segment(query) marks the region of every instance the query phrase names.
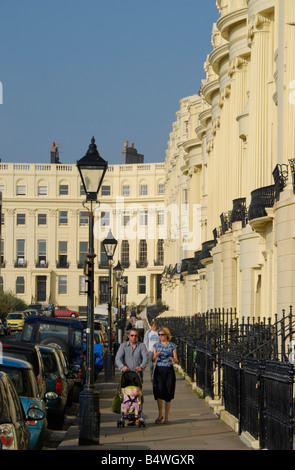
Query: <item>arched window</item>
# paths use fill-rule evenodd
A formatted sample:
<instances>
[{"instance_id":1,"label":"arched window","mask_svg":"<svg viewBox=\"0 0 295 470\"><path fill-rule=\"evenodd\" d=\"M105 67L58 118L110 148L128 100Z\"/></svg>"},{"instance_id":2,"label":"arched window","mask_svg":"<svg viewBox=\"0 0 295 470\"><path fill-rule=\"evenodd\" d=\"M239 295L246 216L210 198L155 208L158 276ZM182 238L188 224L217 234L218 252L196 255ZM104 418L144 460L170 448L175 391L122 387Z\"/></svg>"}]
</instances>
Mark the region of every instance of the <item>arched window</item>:
<instances>
[{"instance_id":1,"label":"arched window","mask_svg":"<svg viewBox=\"0 0 295 470\"><path fill-rule=\"evenodd\" d=\"M129 256L129 242L128 240L124 240L122 241L121 250L121 263L122 267L126 268L129 267L130 263Z\"/></svg>"},{"instance_id":2,"label":"arched window","mask_svg":"<svg viewBox=\"0 0 295 470\"><path fill-rule=\"evenodd\" d=\"M139 256L138 267L146 267L148 263L147 260L147 245L146 240L142 239L139 243Z\"/></svg>"}]
</instances>

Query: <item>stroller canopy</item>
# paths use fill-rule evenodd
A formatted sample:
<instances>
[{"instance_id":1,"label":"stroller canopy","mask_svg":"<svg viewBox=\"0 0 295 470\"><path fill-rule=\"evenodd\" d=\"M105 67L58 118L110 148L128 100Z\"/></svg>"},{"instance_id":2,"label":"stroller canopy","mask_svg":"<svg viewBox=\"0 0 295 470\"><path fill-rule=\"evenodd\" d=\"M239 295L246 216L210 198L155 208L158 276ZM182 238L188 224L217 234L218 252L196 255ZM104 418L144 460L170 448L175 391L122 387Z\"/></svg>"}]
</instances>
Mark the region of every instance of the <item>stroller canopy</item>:
<instances>
[{"instance_id":1,"label":"stroller canopy","mask_svg":"<svg viewBox=\"0 0 295 470\"><path fill-rule=\"evenodd\" d=\"M141 378L137 372L136 371L128 370L124 372L123 372L121 376L121 388L124 388L130 386L134 386L139 388L142 389L142 382Z\"/></svg>"}]
</instances>

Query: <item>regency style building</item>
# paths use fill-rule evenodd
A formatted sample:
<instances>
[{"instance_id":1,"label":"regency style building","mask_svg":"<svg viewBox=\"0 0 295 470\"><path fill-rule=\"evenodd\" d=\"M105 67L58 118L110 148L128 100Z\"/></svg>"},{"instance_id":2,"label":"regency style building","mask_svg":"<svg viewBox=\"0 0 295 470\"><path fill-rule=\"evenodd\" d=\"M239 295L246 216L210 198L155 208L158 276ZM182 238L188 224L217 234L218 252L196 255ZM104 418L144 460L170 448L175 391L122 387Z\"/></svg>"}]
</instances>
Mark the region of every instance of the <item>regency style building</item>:
<instances>
[{"instance_id":1,"label":"regency style building","mask_svg":"<svg viewBox=\"0 0 295 470\"><path fill-rule=\"evenodd\" d=\"M88 248L88 209L83 204L85 198L81 181L76 165L60 164L57 147L52 143L50 164L14 163L0 163L0 190L2 194L1 279L1 289L10 290L28 303L37 302L45 304L65 305L81 312L85 311L87 303L85 292L84 262ZM108 262L102 243L111 228L113 236L118 240L113 266L120 260L125 270L123 275L128 283L127 303L155 302L161 295L160 277L163 270L163 239L164 167L164 163L143 163L143 155L138 154L132 143L130 147L126 141L122 153L122 165L109 165L98 197L99 203L95 209L94 249L96 254L95 267L95 304L107 303L108 299ZM113 279L113 296L116 301L117 289Z\"/></svg>"},{"instance_id":2,"label":"regency style building","mask_svg":"<svg viewBox=\"0 0 295 470\"><path fill-rule=\"evenodd\" d=\"M165 204L185 205L188 216L181 238L168 237L165 241L165 266L162 281L162 299L169 305L171 314L188 315L213 309L236 309L240 317L280 316L283 309L295 304L295 159L295 24L295 2L291 0L216 0L219 17L212 29L212 51L208 53L204 66L205 77L197 94L182 99L171 131L166 154L165 170L166 174ZM168 217L168 233L175 231L175 223Z\"/></svg>"}]
</instances>

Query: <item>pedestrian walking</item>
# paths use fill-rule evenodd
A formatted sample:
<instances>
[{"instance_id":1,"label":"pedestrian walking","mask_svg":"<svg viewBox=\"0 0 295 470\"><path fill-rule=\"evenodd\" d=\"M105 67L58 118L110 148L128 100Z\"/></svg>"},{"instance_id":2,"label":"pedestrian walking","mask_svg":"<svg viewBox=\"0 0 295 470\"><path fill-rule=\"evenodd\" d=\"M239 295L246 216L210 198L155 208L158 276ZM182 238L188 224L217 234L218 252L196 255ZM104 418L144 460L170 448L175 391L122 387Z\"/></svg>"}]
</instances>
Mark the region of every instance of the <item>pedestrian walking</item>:
<instances>
[{"instance_id":1,"label":"pedestrian walking","mask_svg":"<svg viewBox=\"0 0 295 470\"><path fill-rule=\"evenodd\" d=\"M154 345L153 352L153 362L156 362L153 380L153 391L155 400L157 400L158 410L158 416L154 423L160 424L163 419L163 402L165 402L165 418L164 423L169 424L169 416L171 401L174 397L176 380L174 368L174 364L178 363L177 352L177 347L175 343L171 342L171 334L168 328L161 328L158 333L159 338L159 342Z\"/></svg>"},{"instance_id":2,"label":"pedestrian walking","mask_svg":"<svg viewBox=\"0 0 295 470\"><path fill-rule=\"evenodd\" d=\"M146 345L148 357L148 362L150 365L150 369L151 381L153 378L154 370L155 364L156 363L152 361L153 355L153 350L154 346L159 340L159 338L157 330L157 322L153 319L150 324L150 329L145 333L144 340L144 344Z\"/></svg>"},{"instance_id":3,"label":"pedestrian walking","mask_svg":"<svg viewBox=\"0 0 295 470\"><path fill-rule=\"evenodd\" d=\"M138 318L135 324L135 328L137 328L139 336L139 341L142 342L144 341L145 327L146 326L144 321L139 317Z\"/></svg>"},{"instance_id":4,"label":"pedestrian walking","mask_svg":"<svg viewBox=\"0 0 295 470\"><path fill-rule=\"evenodd\" d=\"M136 328L132 327L129 331L128 337L128 341L121 344L117 352L115 359L116 364L120 371L124 372L129 369L135 371L139 372L142 378L142 373L148 362L146 346L142 343L138 343L138 332Z\"/></svg>"}]
</instances>

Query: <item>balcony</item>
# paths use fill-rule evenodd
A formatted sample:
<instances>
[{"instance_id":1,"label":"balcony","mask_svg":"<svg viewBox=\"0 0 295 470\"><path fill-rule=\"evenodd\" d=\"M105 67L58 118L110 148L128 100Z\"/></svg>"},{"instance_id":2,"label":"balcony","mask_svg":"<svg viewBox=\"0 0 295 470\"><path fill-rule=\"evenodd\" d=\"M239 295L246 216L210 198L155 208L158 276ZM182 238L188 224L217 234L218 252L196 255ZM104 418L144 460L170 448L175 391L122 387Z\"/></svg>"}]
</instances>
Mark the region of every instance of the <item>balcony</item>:
<instances>
[{"instance_id":1,"label":"balcony","mask_svg":"<svg viewBox=\"0 0 295 470\"><path fill-rule=\"evenodd\" d=\"M251 203L249 207L248 214L249 221L257 218L266 217L267 215L266 208L270 208L274 205L276 197L276 192L275 185L271 185L269 186L263 187L255 190L251 192Z\"/></svg>"},{"instance_id":2,"label":"balcony","mask_svg":"<svg viewBox=\"0 0 295 470\"><path fill-rule=\"evenodd\" d=\"M121 266L125 269L129 268L130 266L130 261L124 260L126 261L121 261Z\"/></svg>"},{"instance_id":3,"label":"balcony","mask_svg":"<svg viewBox=\"0 0 295 470\"><path fill-rule=\"evenodd\" d=\"M146 268L148 265L148 261L146 260L139 260L141 261L136 261L136 267L139 268Z\"/></svg>"},{"instance_id":4,"label":"balcony","mask_svg":"<svg viewBox=\"0 0 295 470\"><path fill-rule=\"evenodd\" d=\"M17 268L25 268L27 267L27 263L25 259L23 257L19 257L15 262L14 267Z\"/></svg>"},{"instance_id":5,"label":"balcony","mask_svg":"<svg viewBox=\"0 0 295 470\"><path fill-rule=\"evenodd\" d=\"M164 259L162 258L157 259L159 260L154 260L154 266L163 266L164 264Z\"/></svg>"},{"instance_id":6,"label":"balcony","mask_svg":"<svg viewBox=\"0 0 295 470\"><path fill-rule=\"evenodd\" d=\"M36 268L48 268L48 262L46 260L42 259L40 260L38 260L35 264Z\"/></svg>"},{"instance_id":7,"label":"balcony","mask_svg":"<svg viewBox=\"0 0 295 470\"><path fill-rule=\"evenodd\" d=\"M61 269L68 269L69 267L69 262L65 261L58 261L60 262L56 262L56 268Z\"/></svg>"}]
</instances>

